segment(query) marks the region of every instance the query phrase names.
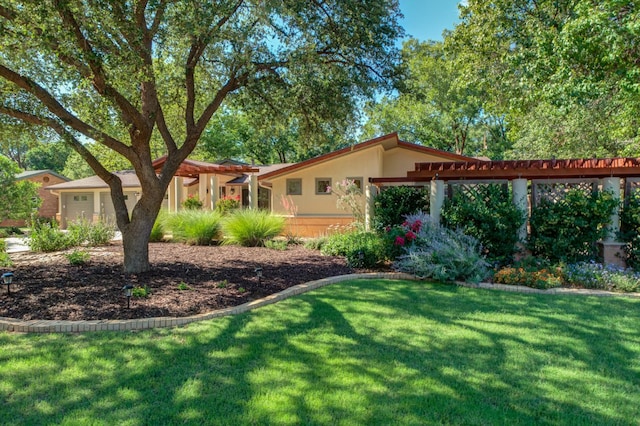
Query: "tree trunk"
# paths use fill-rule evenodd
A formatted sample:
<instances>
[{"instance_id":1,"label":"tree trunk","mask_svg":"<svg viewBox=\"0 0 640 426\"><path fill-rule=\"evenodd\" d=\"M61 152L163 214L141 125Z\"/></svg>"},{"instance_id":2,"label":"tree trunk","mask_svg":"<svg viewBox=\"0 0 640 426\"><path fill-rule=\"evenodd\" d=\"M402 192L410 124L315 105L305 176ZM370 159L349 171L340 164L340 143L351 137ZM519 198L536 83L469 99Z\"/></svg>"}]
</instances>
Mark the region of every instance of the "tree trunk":
<instances>
[{"instance_id":1,"label":"tree trunk","mask_svg":"<svg viewBox=\"0 0 640 426\"><path fill-rule=\"evenodd\" d=\"M150 215L145 217L144 215L138 215L135 220L132 220L122 233L124 257L124 268L125 272L134 274L144 272L150 270L148 240L155 221L156 215Z\"/></svg>"}]
</instances>

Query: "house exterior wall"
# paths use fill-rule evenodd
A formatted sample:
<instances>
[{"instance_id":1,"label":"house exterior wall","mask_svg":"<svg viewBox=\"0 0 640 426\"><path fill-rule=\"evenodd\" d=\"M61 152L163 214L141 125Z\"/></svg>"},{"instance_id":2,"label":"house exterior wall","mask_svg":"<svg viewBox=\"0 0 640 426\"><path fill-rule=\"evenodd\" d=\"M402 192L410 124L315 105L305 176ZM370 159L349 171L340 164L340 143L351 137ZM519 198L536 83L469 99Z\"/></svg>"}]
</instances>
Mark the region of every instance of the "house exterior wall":
<instances>
[{"instance_id":1,"label":"house exterior wall","mask_svg":"<svg viewBox=\"0 0 640 426\"><path fill-rule=\"evenodd\" d=\"M26 180L39 184L38 195L43 202L38 210L38 217L55 218L58 211L58 196L43 188L47 186L65 182L65 180L55 175L48 173L45 173L28 178ZM25 220L8 220L0 222L0 226L25 226Z\"/></svg>"}]
</instances>

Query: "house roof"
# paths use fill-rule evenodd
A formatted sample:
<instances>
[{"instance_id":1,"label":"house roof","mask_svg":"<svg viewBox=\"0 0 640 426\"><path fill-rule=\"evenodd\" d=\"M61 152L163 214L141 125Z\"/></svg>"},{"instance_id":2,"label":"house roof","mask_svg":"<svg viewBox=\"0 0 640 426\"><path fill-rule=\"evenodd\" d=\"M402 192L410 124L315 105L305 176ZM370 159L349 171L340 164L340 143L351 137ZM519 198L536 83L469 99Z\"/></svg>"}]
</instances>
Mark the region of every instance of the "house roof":
<instances>
[{"instance_id":1,"label":"house roof","mask_svg":"<svg viewBox=\"0 0 640 426\"><path fill-rule=\"evenodd\" d=\"M252 166L260 170L255 174L259 177L265 174L274 172L283 168L289 167L295 163L279 163L281 164L265 165L258 165ZM239 185L247 183L249 179L249 175L244 174L226 183L229 184L234 185Z\"/></svg>"},{"instance_id":2,"label":"house roof","mask_svg":"<svg viewBox=\"0 0 640 426\"><path fill-rule=\"evenodd\" d=\"M109 188L107 184L98 176L94 175L86 178L81 179L48 186L44 189L53 190L84 189L94 189ZM134 171L130 170L126 171L121 171L113 173L118 176L122 182L123 188L140 187L140 182Z\"/></svg>"},{"instance_id":3,"label":"house roof","mask_svg":"<svg viewBox=\"0 0 640 426\"><path fill-rule=\"evenodd\" d=\"M288 173L317 164L358 151L375 146L381 146L386 150L399 147L422 153L433 155L445 159L449 159L452 161L462 161L475 160L471 157L468 157L415 144L402 141L398 139L398 134L395 132L382 136L322 155L263 174L258 179L264 180Z\"/></svg>"},{"instance_id":4,"label":"house roof","mask_svg":"<svg viewBox=\"0 0 640 426\"><path fill-rule=\"evenodd\" d=\"M253 166L238 164L217 164L194 160L189 159L185 159L181 164L175 174L175 176L188 177L196 177L200 174L214 174L235 175L239 176L243 173L248 172L256 172L259 170ZM154 168L158 172L160 172L168 157L164 156L159 158L152 163Z\"/></svg>"},{"instance_id":5,"label":"house roof","mask_svg":"<svg viewBox=\"0 0 640 426\"><path fill-rule=\"evenodd\" d=\"M16 180L22 180L31 178L46 174L49 174L57 177L65 181L70 181L70 179L66 177L51 170L35 170L25 171L20 173L15 176Z\"/></svg>"}]
</instances>

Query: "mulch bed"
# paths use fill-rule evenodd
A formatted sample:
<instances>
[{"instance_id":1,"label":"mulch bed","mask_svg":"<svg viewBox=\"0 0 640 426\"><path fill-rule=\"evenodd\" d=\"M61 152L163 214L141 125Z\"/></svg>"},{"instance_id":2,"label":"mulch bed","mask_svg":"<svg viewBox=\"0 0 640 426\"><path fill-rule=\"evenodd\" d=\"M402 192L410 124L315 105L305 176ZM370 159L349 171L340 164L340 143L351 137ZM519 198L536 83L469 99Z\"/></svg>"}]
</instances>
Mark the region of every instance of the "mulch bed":
<instances>
[{"instance_id":1,"label":"mulch bed","mask_svg":"<svg viewBox=\"0 0 640 426\"><path fill-rule=\"evenodd\" d=\"M343 258L327 256L300 246L292 246L283 251L259 247L251 248L235 246L190 246L172 243L151 243L149 248L152 271L131 276L122 272L123 253L121 244L113 243L109 246L86 249L91 255L89 263L81 266L71 266L64 252L48 253L14 253L10 255L13 262L14 284L9 295L5 286L0 286L0 316L26 320L96 320L186 316L238 305L282 290L295 285L327 277L358 272L346 265ZM132 297L129 310L121 287L128 284L138 287L149 287L150 297ZM258 267L263 268L263 277L259 283L254 270Z\"/></svg>"}]
</instances>

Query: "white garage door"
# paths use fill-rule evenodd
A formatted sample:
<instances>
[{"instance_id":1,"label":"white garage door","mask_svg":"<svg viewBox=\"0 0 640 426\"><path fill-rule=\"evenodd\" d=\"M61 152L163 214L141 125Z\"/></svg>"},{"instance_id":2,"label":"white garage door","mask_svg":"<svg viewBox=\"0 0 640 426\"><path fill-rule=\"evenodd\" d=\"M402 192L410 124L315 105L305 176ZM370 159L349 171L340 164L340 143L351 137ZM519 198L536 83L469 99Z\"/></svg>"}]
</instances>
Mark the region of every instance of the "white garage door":
<instances>
[{"instance_id":1,"label":"white garage door","mask_svg":"<svg viewBox=\"0 0 640 426\"><path fill-rule=\"evenodd\" d=\"M74 193L70 194L65 194L64 206L66 207L66 223L68 224L81 218L91 221L93 217L93 193Z\"/></svg>"}]
</instances>

